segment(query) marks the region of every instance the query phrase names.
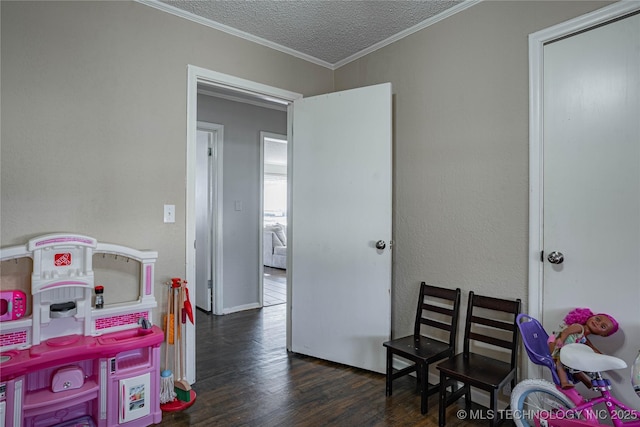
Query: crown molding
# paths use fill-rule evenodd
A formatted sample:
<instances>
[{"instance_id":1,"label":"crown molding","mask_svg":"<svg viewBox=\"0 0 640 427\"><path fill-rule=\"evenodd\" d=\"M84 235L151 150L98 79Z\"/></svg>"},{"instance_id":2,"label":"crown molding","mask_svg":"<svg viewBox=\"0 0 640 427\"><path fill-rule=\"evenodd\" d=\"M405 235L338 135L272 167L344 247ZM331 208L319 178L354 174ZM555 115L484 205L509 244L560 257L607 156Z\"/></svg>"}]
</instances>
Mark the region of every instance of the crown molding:
<instances>
[{"instance_id":1,"label":"crown molding","mask_svg":"<svg viewBox=\"0 0 640 427\"><path fill-rule=\"evenodd\" d=\"M188 20L244 39L287 54L307 61L326 68L332 69L332 64L314 57L256 36L202 17L156 0L134 0L134 1Z\"/></svg>"},{"instance_id":2,"label":"crown molding","mask_svg":"<svg viewBox=\"0 0 640 427\"><path fill-rule=\"evenodd\" d=\"M421 30L479 3L484 0L467 0L445 11L394 35L333 64L304 53L295 50L239 30L202 17L175 7L157 0L133 0L139 3L171 14L191 21L247 40L329 69L335 70L362 57Z\"/></svg>"},{"instance_id":3,"label":"crown molding","mask_svg":"<svg viewBox=\"0 0 640 427\"><path fill-rule=\"evenodd\" d=\"M484 0L465 0L464 2L446 10L439 14L417 24L388 38L379 42L348 57L333 64L332 69L337 69L345 65L369 54L406 37L412 34L428 27L453 15L469 8L479 3Z\"/></svg>"}]
</instances>

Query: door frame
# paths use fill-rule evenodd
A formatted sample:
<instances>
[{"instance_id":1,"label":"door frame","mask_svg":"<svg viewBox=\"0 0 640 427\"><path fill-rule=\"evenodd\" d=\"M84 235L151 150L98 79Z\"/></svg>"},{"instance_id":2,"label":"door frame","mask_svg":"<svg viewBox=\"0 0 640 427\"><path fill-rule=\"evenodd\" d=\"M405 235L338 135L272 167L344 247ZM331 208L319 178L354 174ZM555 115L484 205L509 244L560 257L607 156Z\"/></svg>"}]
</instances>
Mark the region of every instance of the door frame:
<instances>
[{"instance_id":1,"label":"door frame","mask_svg":"<svg viewBox=\"0 0 640 427\"><path fill-rule=\"evenodd\" d=\"M544 264L541 259L541 254L543 250L543 228L544 196L543 192L544 176L543 153L544 149L543 132L543 88L544 45L548 43L604 24L640 10L638 2L625 2L621 1L584 15L537 32L529 35L529 224L528 293L528 314L542 322L544 302L543 295L543 272ZM544 369L528 360L526 376L541 378Z\"/></svg>"},{"instance_id":2,"label":"door frame","mask_svg":"<svg viewBox=\"0 0 640 427\"><path fill-rule=\"evenodd\" d=\"M287 124L289 136L291 135L292 119L292 110L290 106L295 99L303 98L301 94L221 73L192 65L187 65L187 136L186 163L185 240L186 255L185 274L188 288L191 294L195 294L195 259L196 215L195 204L197 115L197 88L198 84L230 90L243 94L249 94L258 98L280 103L288 106ZM186 378L189 383L194 384L196 375L195 368L195 325L187 322L186 327ZM290 348L290 305L287 303L287 348ZM214 295L218 295L222 288L222 283L214 283ZM289 295L293 283L287 287ZM290 172L293 165L288 165ZM291 143L288 148L291 151ZM222 298L219 303L223 304Z\"/></svg>"},{"instance_id":3,"label":"door frame","mask_svg":"<svg viewBox=\"0 0 640 427\"><path fill-rule=\"evenodd\" d=\"M287 141L287 213L290 208L290 197L289 190L290 186L289 163L290 158L289 145L290 140L289 136L270 132L260 131L260 152L259 156L260 160L259 180L260 196L259 205L261 209L261 213L258 226L259 234L259 267L258 271L259 295L259 303L260 307L264 307L264 259L263 255L264 231L264 176L265 172L264 168L265 142L267 138ZM289 245L287 245L287 264L289 264L290 254ZM289 282L289 271L287 268L286 273L286 281Z\"/></svg>"},{"instance_id":4,"label":"door frame","mask_svg":"<svg viewBox=\"0 0 640 427\"><path fill-rule=\"evenodd\" d=\"M222 261L223 247L223 168L224 126L219 124L197 121L197 130L210 132L215 135L208 148L212 151L207 163L208 189L209 200L207 210L210 222L209 231L208 259L211 264L211 279L214 285L223 282L223 265ZM215 289L211 288L209 296L213 314L222 314L223 289L220 287Z\"/></svg>"}]
</instances>

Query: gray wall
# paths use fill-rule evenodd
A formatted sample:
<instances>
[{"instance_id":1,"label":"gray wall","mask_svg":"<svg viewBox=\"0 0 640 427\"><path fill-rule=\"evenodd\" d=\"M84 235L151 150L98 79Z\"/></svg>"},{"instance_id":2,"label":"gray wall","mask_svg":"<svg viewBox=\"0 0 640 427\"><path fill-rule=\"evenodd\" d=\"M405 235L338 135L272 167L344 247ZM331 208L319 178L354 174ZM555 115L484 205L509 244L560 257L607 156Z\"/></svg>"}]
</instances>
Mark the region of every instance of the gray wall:
<instances>
[{"instance_id":1,"label":"gray wall","mask_svg":"<svg viewBox=\"0 0 640 427\"><path fill-rule=\"evenodd\" d=\"M336 90L358 87L387 81L392 83L394 95L394 244L393 336L411 333L416 298L420 281L448 287L460 287L463 291L463 304L470 289L488 295L522 299L526 310L528 264L528 34L605 6L606 2L584 1L484 1L466 10L343 67L335 72Z\"/></svg>"},{"instance_id":2,"label":"gray wall","mask_svg":"<svg viewBox=\"0 0 640 427\"><path fill-rule=\"evenodd\" d=\"M258 303L260 297L258 293L260 279L258 275L260 247L259 238L261 232L259 228L260 206L260 131L282 134L287 134L287 111L280 111L203 95L198 95L198 120L206 122L224 125L224 147L223 158L224 164L223 195L224 199L223 218L223 240L224 248L223 271L224 276L223 281L224 309L228 309ZM242 211L235 211L235 201L241 201Z\"/></svg>"},{"instance_id":3,"label":"gray wall","mask_svg":"<svg viewBox=\"0 0 640 427\"><path fill-rule=\"evenodd\" d=\"M22 244L31 237L45 233L63 231L87 234L101 241L159 251L156 273L156 297L163 308L166 296L160 285L171 277L185 277L185 212L187 64L194 65L307 95L325 93L333 90L333 71L134 2L123 1L59 2L4 2L0 4L1 24L1 96L0 241L1 246ZM176 204L176 224L163 224L163 204Z\"/></svg>"}]
</instances>

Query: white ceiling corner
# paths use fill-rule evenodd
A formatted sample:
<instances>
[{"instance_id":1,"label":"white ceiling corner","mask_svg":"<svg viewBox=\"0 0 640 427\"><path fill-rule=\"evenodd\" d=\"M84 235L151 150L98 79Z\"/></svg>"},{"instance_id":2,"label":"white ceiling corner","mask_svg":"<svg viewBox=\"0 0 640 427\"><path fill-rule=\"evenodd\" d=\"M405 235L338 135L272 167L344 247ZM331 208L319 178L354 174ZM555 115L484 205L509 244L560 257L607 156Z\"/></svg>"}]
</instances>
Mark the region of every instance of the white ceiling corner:
<instances>
[{"instance_id":1,"label":"white ceiling corner","mask_svg":"<svg viewBox=\"0 0 640 427\"><path fill-rule=\"evenodd\" d=\"M337 68L469 7L482 0L291 0L287 1L271 0L224 0L136 0L141 3L275 49L331 69Z\"/></svg>"}]
</instances>

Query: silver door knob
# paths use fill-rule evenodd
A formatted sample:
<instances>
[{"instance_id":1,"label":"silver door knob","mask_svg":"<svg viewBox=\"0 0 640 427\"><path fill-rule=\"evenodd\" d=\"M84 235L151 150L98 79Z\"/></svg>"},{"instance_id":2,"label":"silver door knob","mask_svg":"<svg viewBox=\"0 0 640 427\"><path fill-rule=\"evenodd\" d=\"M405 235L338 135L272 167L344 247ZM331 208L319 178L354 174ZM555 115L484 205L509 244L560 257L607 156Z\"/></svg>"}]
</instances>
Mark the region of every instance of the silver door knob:
<instances>
[{"instance_id":1,"label":"silver door knob","mask_svg":"<svg viewBox=\"0 0 640 427\"><path fill-rule=\"evenodd\" d=\"M563 263L564 259L564 255L560 252L556 251L554 251L549 254L547 258L550 263L555 264L559 264Z\"/></svg>"},{"instance_id":2,"label":"silver door knob","mask_svg":"<svg viewBox=\"0 0 640 427\"><path fill-rule=\"evenodd\" d=\"M386 248L386 243L382 240L378 240L375 245L376 249L382 250Z\"/></svg>"}]
</instances>

